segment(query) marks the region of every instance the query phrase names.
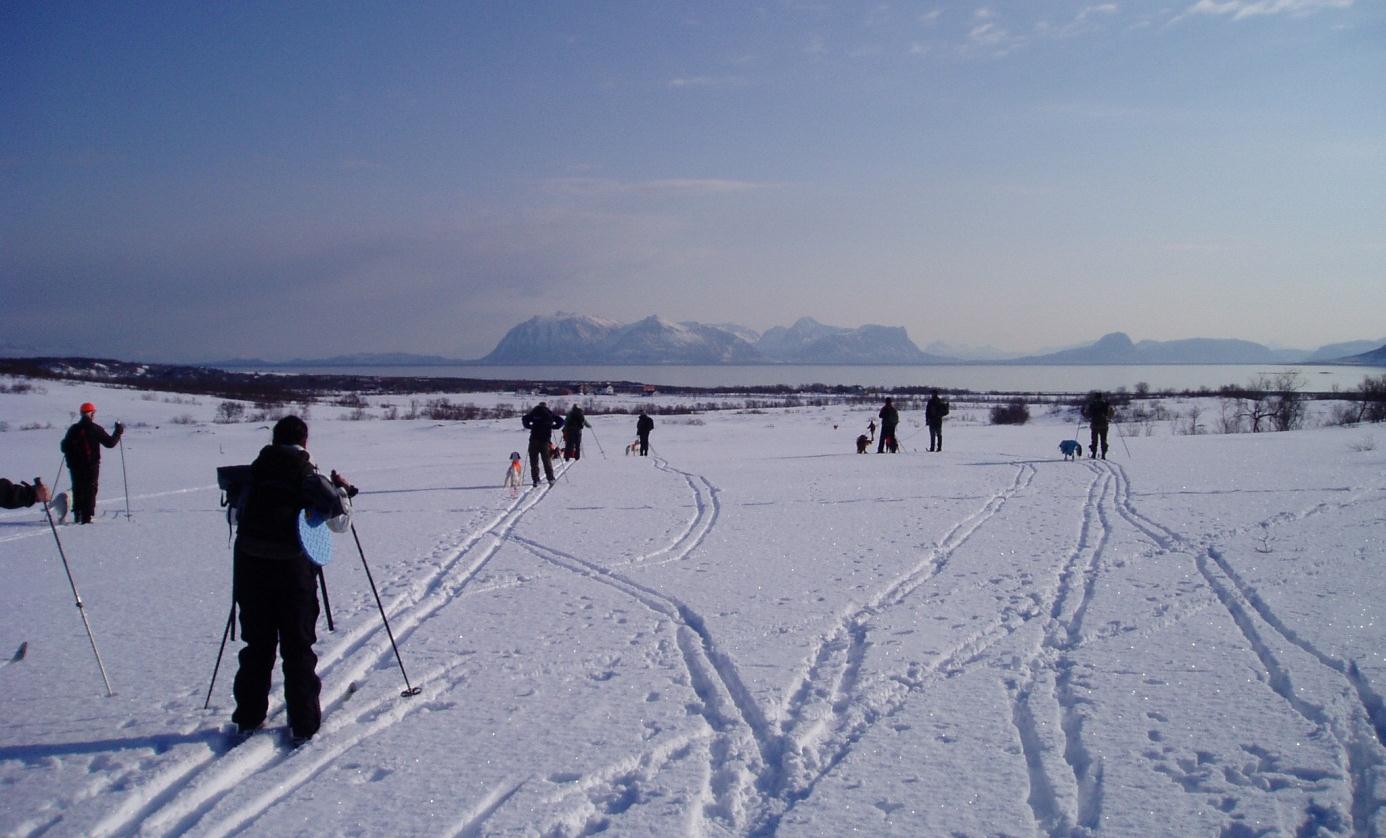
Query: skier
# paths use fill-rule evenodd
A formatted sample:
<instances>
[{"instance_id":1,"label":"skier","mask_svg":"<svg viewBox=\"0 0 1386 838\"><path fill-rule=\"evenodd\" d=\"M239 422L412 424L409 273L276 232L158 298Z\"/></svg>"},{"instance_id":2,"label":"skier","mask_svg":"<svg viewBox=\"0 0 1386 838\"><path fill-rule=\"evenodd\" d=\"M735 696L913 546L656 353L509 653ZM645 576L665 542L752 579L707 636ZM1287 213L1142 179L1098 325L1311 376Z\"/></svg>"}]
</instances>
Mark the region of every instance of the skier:
<instances>
[{"instance_id":1,"label":"skier","mask_svg":"<svg viewBox=\"0 0 1386 838\"><path fill-rule=\"evenodd\" d=\"M245 735L264 724L277 646L282 659L285 704L291 733L296 745L311 738L319 729L322 715L319 698L322 683L315 672L317 657L313 650L319 609L317 585L320 568L309 559L298 538L298 516L302 510L313 510L327 518L332 530L343 531L350 525L348 498L357 493L346 480L334 472L331 480L319 474L306 449L309 429L302 419L291 415L280 419L272 430L272 444L263 448L251 467L251 486L239 522L233 557L233 597L240 610L241 635L246 644L239 655L239 667L234 682L235 710L231 719Z\"/></svg>"},{"instance_id":2,"label":"skier","mask_svg":"<svg viewBox=\"0 0 1386 838\"><path fill-rule=\"evenodd\" d=\"M944 417L950 412L950 406L948 402L940 399L938 390L934 390L926 404L925 416L930 435L930 452L942 451L942 426Z\"/></svg>"},{"instance_id":3,"label":"skier","mask_svg":"<svg viewBox=\"0 0 1386 838\"><path fill-rule=\"evenodd\" d=\"M891 398L887 397L878 415L881 420L881 434L877 453L883 453L888 447L891 453L899 452L895 434L899 419L898 413L892 402Z\"/></svg>"},{"instance_id":4,"label":"skier","mask_svg":"<svg viewBox=\"0 0 1386 838\"><path fill-rule=\"evenodd\" d=\"M1108 437L1109 423L1113 410L1105 395L1100 391L1094 391L1082 409L1082 416L1090 423L1091 435L1089 450L1089 458L1098 457L1100 441L1100 454L1102 459L1106 459L1108 448Z\"/></svg>"},{"instance_id":5,"label":"skier","mask_svg":"<svg viewBox=\"0 0 1386 838\"><path fill-rule=\"evenodd\" d=\"M521 419L523 426L531 431L528 449L533 486L539 486L539 464L542 458L544 473L550 486L555 482L551 451L551 432L565 427L563 418L556 415L542 401Z\"/></svg>"},{"instance_id":6,"label":"skier","mask_svg":"<svg viewBox=\"0 0 1386 838\"><path fill-rule=\"evenodd\" d=\"M642 410L639 414L636 427L641 456L647 456L649 449L649 435L654 426L654 421Z\"/></svg>"},{"instance_id":7,"label":"skier","mask_svg":"<svg viewBox=\"0 0 1386 838\"><path fill-rule=\"evenodd\" d=\"M40 501L46 503L52 499L48 488L39 482L32 486L26 482L15 483L5 478L0 478L0 507L8 509L15 509L31 506Z\"/></svg>"},{"instance_id":8,"label":"skier","mask_svg":"<svg viewBox=\"0 0 1386 838\"><path fill-rule=\"evenodd\" d=\"M564 421L563 434L565 444L563 455L565 460L579 460L581 453L582 432L584 428L591 428L590 424L586 421L584 411L575 403L570 409Z\"/></svg>"},{"instance_id":9,"label":"skier","mask_svg":"<svg viewBox=\"0 0 1386 838\"><path fill-rule=\"evenodd\" d=\"M120 422L115 423L113 435L94 422L96 406L88 401L80 406L81 419L69 428L60 446L68 466L72 484L74 523L90 524L94 511L98 487L101 452L101 447L113 448L120 442L124 428Z\"/></svg>"}]
</instances>

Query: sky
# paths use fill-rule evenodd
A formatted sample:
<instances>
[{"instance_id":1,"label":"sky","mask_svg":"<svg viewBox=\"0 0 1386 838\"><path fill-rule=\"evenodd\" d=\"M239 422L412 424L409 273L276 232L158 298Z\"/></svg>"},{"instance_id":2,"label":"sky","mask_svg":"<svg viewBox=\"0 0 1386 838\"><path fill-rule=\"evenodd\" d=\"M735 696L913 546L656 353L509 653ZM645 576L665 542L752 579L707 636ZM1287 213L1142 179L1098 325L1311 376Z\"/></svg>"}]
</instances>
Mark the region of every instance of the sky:
<instances>
[{"instance_id":1,"label":"sky","mask_svg":"<svg viewBox=\"0 0 1386 838\"><path fill-rule=\"evenodd\" d=\"M913 341L1025 351L1081 343L1119 329L1138 339L1233 337L1293 348L1382 336L1386 300L1386 4L1361 0L1243 0L827 3L777 2L358 3L108 4L9 2L0 11L0 350L179 362L253 356L271 359L392 351L480 357L514 325L534 315L570 311L628 322L648 316L767 329L806 316L837 326L904 325Z\"/></svg>"}]
</instances>

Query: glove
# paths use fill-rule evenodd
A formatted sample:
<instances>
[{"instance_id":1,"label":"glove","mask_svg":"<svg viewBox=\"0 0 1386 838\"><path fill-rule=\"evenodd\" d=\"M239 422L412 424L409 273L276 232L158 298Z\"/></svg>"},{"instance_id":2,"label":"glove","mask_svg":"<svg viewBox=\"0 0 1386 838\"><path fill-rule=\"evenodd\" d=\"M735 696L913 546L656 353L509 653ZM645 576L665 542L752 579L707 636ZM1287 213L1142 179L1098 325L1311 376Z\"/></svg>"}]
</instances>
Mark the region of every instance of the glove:
<instances>
[{"instance_id":1,"label":"glove","mask_svg":"<svg viewBox=\"0 0 1386 838\"><path fill-rule=\"evenodd\" d=\"M357 495L359 491L356 487L352 485L342 476L334 470L331 473L331 481L334 486L344 489L349 499L353 498Z\"/></svg>"},{"instance_id":2,"label":"glove","mask_svg":"<svg viewBox=\"0 0 1386 838\"><path fill-rule=\"evenodd\" d=\"M114 426L114 435L118 437L119 436L123 435L124 426L121 422L117 421Z\"/></svg>"}]
</instances>

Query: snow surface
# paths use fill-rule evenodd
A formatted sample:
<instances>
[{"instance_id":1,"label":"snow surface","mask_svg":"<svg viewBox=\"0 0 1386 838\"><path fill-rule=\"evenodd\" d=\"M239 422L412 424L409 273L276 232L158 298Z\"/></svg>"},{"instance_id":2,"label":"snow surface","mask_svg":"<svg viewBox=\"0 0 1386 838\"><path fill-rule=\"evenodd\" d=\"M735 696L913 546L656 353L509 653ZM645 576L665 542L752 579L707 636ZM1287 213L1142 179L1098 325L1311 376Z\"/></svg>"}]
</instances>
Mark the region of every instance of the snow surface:
<instances>
[{"instance_id":1,"label":"snow surface","mask_svg":"<svg viewBox=\"0 0 1386 838\"><path fill-rule=\"evenodd\" d=\"M269 437L266 423L210 424L217 402L44 381L35 392L0 394L4 476L54 475L60 435L81 400L98 402L100 422L127 421L128 520L119 450L106 451L97 523L58 529L117 696L107 698L47 522L37 509L0 512L0 830L7 834L620 835L1211 835L1386 834L1386 666L1383 637L1386 435L1370 428L1183 437L1162 426L1114 445L1111 461L1063 462L1055 446L1074 427L1064 415L1042 415L1025 427L992 427L955 408L942 454L927 454L920 412L904 413L901 456L849 453L873 411L849 405L657 418L653 458L626 457L634 417L593 415L585 458L565 469L557 485L512 494L499 488L509 452L525 445L519 421L344 421L342 408L313 405L309 446L319 464L359 483L355 523L417 697L401 698L404 682L349 535L326 570L337 631L318 626L325 720L320 736L295 751L271 730L227 750L235 644L229 645L208 711L202 707L229 609L230 553L213 467L250 461ZM270 724L285 723L276 681Z\"/></svg>"}]
</instances>

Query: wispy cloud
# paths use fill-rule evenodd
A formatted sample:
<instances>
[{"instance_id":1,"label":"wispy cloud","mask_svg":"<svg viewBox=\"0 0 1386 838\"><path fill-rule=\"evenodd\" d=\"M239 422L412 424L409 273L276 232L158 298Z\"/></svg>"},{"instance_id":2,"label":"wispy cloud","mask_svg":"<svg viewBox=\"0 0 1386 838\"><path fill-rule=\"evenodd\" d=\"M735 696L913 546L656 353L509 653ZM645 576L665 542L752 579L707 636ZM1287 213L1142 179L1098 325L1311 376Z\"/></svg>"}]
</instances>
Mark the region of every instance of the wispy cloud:
<instances>
[{"instance_id":1,"label":"wispy cloud","mask_svg":"<svg viewBox=\"0 0 1386 838\"><path fill-rule=\"evenodd\" d=\"M692 88L735 88L748 86L748 82L746 78L738 76L681 76L670 80L668 86L675 89Z\"/></svg>"},{"instance_id":2,"label":"wispy cloud","mask_svg":"<svg viewBox=\"0 0 1386 838\"><path fill-rule=\"evenodd\" d=\"M1228 16L1233 20L1241 20L1259 16L1285 14L1296 16L1304 16L1328 9L1344 9L1352 7L1356 0L1199 0L1174 20L1178 20L1195 15Z\"/></svg>"},{"instance_id":3,"label":"wispy cloud","mask_svg":"<svg viewBox=\"0 0 1386 838\"><path fill-rule=\"evenodd\" d=\"M784 185L774 182L708 178L677 178L636 181L625 181L609 178L593 178L571 177L552 179L544 182L546 187L552 191L573 195L604 195L687 196L735 194L780 187Z\"/></svg>"}]
</instances>

